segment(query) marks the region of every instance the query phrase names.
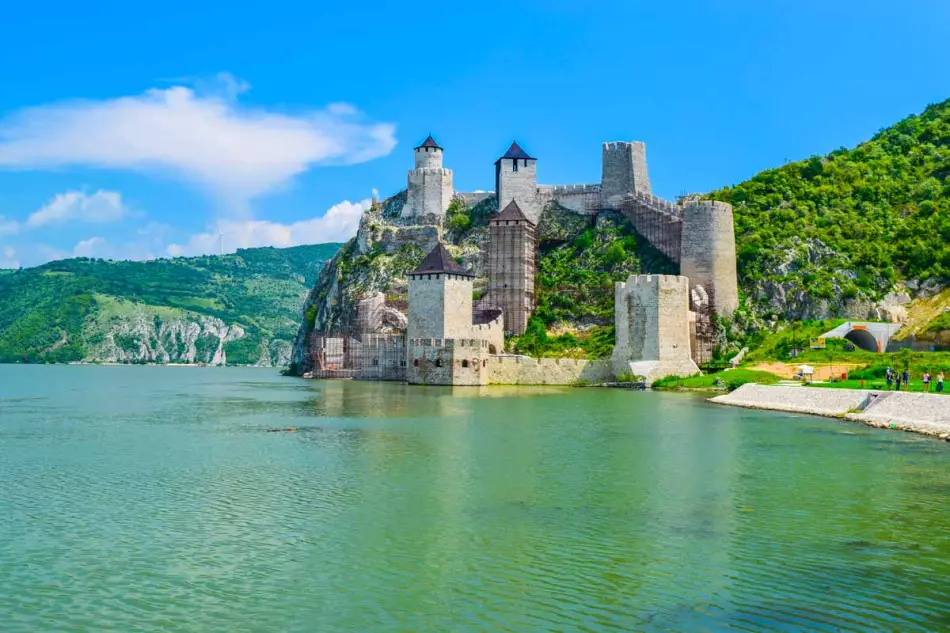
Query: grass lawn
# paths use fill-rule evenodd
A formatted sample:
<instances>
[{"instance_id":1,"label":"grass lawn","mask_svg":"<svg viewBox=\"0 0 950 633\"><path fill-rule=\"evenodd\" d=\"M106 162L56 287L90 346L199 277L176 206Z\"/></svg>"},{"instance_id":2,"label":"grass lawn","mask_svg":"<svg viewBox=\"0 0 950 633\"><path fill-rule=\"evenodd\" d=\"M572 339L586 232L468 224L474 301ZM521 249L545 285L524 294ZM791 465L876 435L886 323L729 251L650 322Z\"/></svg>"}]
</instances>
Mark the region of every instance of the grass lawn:
<instances>
[{"instance_id":1,"label":"grass lawn","mask_svg":"<svg viewBox=\"0 0 950 633\"><path fill-rule=\"evenodd\" d=\"M746 383L775 384L780 380L780 376L767 372L740 368L709 374L684 378L670 376L659 380L653 383L652 388L656 390L698 390L719 391L726 390L731 391Z\"/></svg>"},{"instance_id":2,"label":"grass lawn","mask_svg":"<svg viewBox=\"0 0 950 633\"><path fill-rule=\"evenodd\" d=\"M869 389L886 391L886 382L882 379L869 379L864 381L858 380L849 380L834 382L813 383L808 386L824 388L861 389ZM910 392L923 392L923 382L919 379L911 379L910 384ZM930 393L936 393L936 383L932 382L930 386ZM950 395L947 390L949 386L945 380L943 395ZM906 391L903 385L901 391ZM895 390L892 384L891 391Z\"/></svg>"}]
</instances>

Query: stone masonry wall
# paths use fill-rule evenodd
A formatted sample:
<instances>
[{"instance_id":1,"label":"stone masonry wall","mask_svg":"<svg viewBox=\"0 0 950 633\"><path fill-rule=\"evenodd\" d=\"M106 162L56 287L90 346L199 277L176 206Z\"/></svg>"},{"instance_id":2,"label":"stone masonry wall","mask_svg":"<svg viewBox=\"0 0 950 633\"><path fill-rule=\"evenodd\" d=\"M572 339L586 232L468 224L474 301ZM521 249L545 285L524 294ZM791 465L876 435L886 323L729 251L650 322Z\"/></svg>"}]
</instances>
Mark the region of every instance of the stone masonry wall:
<instances>
[{"instance_id":1,"label":"stone masonry wall","mask_svg":"<svg viewBox=\"0 0 950 633\"><path fill-rule=\"evenodd\" d=\"M726 203L715 201L700 201L687 204L683 211L683 219L680 262L682 275L688 277L692 286L702 285L709 295L711 307L716 314L729 315L738 308L738 298L735 239L732 206Z\"/></svg>"},{"instance_id":2,"label":"stone masonry wall","mask_svg":"<svg viewBox=\"0 0 950 633\"><path fill-rule=\"evenodd\" d=\"M692 360L690 350L689 307L689 281L686 277L671 275L631 275L626 282L615 283L615 320L616 342L612 358L615 372L631 371L647 377L648 382L669 374L690 375L699 371Z\"/></svg>"},{"instance_id":3,"label":"stone masonry wall","mask_svg":"<svg viewBox=\"0 0 950 633\"><path fill-rule=\"evenodd\" d=\"M418 169L443 169L443 151L436 148L427 147L425 148L417 148L414 150L415 154L415 168Z\"/></svg>"},{"instance_id":4,"label":"stone masonry wall","mask_svg":"<svg viewBox=\"0 0 950 633\"><path fill-rule=\"evenodd\" d=\"M583 380L591 384L601 383L609 380L612 374L609 361L601 360L566 359L538 359L522 356L506 356L492 356L488 358L489 384L518 385L571 385Z\"/></svg>"},{"instance_id":5,"label":"stone masonry wall","mask_svg":"<svg viewBox=\"0 0 950 633\"><path fill-rule=\"evenodd\" d=\"M602 159L602 194L605 202L610 203L611 199L620 196L628 195L638 191L646 193L650 193L650 187L646 162L645 144L641 142L610 142L603 144Z\"/></svg>"},{"instance_id":6,"label":"stone masonry wall","mask_svg":"<svg viewBox=\"0 0 950 633\"><path fill-rule=\"evenodd\" d=\"M406 379L409 384L444 385L466 386L487 385L489 376L488 363L488 343L482 340L470 339L411 339L409 345Z\"/></svg>"},{"instance_id":7,"label":"stone masonry wall","mask_svg":"<svg viewBox=\"0 0 950 633\"><path fill-rule=\"evenodd\" d=\"M496 188L498 195L499 209L503 209L514 199L526 217L537 225L542 210L538 193L537 183L536 160L516 159L500 159L496 165ZM517 171L514 170L517 162Z\"/></svg>"},{"instance_id":8,"label":"stone masonry wall","mask_svg":"<svg viewBox=\"0 0 950 633\"><path fill-rule=\"evenodd\" d=\"M472 329L472 278L444 273L433 273L413 276L409 281L407 331L408 338L470 338Z\"/></svg>"},{"instance_id":9,"label":"stone masonry wall","mask_svg":"<svg viewBox=\"0 0 950 633\"><path fill-rule=\"evenodd\" d=\"M454 194L453 183L453 174L451 170L439 168L421 168L408 171L408 184L407 201L402 211L402 217L430 216L443 217L448 208Z\"/></svg>"}]
</instances>

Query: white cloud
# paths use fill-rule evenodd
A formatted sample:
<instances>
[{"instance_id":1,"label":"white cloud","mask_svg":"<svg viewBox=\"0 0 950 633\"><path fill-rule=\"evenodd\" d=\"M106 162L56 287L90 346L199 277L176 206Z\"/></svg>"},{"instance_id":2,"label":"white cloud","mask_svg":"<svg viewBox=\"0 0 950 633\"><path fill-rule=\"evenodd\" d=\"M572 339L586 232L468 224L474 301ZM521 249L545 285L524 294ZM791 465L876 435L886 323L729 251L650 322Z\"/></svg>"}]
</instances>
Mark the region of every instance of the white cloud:
<instances>
[{"instance_id":1,"label":"white cloud","mask_svg":"<svg viewBox=\"0 0 950 633\"><path fill-rule=\"evenodd\" d=\"M14 248L7 246L2 249L2 256L0 256L0 268L20 268L20 263L16 257L17 254Z\"/></svg>"},{"instance_id":2,"label":"white cloud","mask_svg":"<svg viewBox=\"0 0 950 633\"><path fill-rule=\"evenodd\" d=\"M100 237L92 237L92 238L78 242L74 248L73 251L74 256L81 257L94 257L101 256L102 248L106 245L106 241Z\"/></svg>"},{"instance_id":3,"label":"white cloud","mask_svg":"<svg viewBox=\"0 0 950 633\"><path fill-rule=\"evenodd\" d=\"M76 101L24 109L0 122L0 168L26 169L83 166L132 170L139 172L164 172L209 188L214 194L240 206L249 199L278 187L315 164L355 164L388 154L396 144L393 124L367 122L353 106L335 103L323 110L288 114L240 106L235 98L249 87L226 73L217 77L217 92L208 93L183 86L149 90L145 94L100 101Z\"/></svg>"},{"instance_id":4,"label":"white cloud","mask_svg":"<svg viewBox=\"0 0 950 633\"><path fill-rule=\"evenodd\" d=\"M127 210L123 203L120 193L112 191L100 190L91 195L76 191L71 191L55 195L52 200L39 210L30 215L26 223L28 227L35 228L51 224L59 224L71 221L76 221L92 223L106 223L118 221L126 215Z\"/></svg>"},{"instance_id":5,"label":"white cloud","mask_svg":"<svg viewBox=\"0 0 950 633\"><path fill-rule=\"evenodd\" d=\"M0 216L0 236L9 235L16 235L19 231L19 223L15 221L9 220L5 220L3 216Z\"/></svg>"},{"instance_id":6,"label":"white cloud","mask_svg":"<svg viewBox=\"0 0 950 633\"><path fill-rule=\"evenodd\" d=\"M185 245L171 244L165 250L171 256L220 253L221 245L219 231L223 234L224 247L227 252L233 252L238 248L246 248L266 246L285 247L308 244L345 241L355 235L363 212L370 207L371 201L367 199L356 203L346 201L333 205L322 217L285 224L261 220L221 220L211 231L193 235Z\"/></svg>"}]
</instances>

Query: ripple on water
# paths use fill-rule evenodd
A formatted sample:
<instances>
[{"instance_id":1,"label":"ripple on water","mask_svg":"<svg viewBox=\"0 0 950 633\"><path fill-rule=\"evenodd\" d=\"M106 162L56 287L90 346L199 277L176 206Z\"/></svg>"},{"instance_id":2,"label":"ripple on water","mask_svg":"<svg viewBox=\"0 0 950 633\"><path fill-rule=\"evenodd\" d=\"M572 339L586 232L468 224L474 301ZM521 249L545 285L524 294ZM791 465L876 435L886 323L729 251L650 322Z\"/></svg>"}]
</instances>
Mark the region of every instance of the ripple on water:
<instances>
[{"instance_id":1,"label":"ripple on water","mask_svg":"<svg viewBox=\"0 0 950 633\"><path fill-rule=\"evenodd\" d=\"M303 382L251 371L152 371L135 368L48 368L65 395L37 398L35 384L18 386L9 368L0 367L0 381L21 391L0 403L0 626L3 631L434 630L652 630L950 630L950 539L946 500L950 455L943 445L876 431L849 433L835 421L710 407L676 396L587 390L463 392L375 384Z\"/></svg>"}]
</instances>

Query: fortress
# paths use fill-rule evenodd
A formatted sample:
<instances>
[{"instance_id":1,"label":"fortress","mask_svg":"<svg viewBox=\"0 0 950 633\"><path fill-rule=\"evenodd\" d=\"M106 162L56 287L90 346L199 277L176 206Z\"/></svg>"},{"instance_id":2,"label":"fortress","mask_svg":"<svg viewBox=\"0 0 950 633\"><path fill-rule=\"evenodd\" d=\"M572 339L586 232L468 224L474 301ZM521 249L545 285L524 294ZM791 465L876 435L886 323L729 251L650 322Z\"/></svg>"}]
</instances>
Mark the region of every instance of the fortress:
<instances>
[{"instance_id":1,"label":"fortress","mask_svg":"<svg viewBox=\"0 0 950 633\"><path fill-rule=\"evenodd\" d=\"M602 144L602 172L599 184L538 185L537 160L515 142L494 162L495 192L459 192L454 189L452 170L444 168L444 150L430 134L414 151L414 168L408 171L406 201L399 213L399 224L441 231L452 200L459 199L471 206L495 198L498 211L489 218L489 245L483 254L487 279L486 294L473 302L473 272L462 267L439 240L418 268L408 274L408 292L403 339L384 341L371 333L361 341L344 342L343 348L361 348L358 377L383 379L400 376L412 384L480 385L496 383L566 384L579 380L602 380L622 374L642 376L649 382L669 374L688 375L699 371L697 360L708 359L713 345L712 315L730 315L738 306L734 228L731 205L699 199L675 203L652 196L647 167L645 145L640 142L611 142ZM535 308L536 229L543 213L550 205L591 218L607 210L622 214L642 237L680 267L680 275L636 275L615 284L615 348L610 361L538 360L504 354L504 335L522 335ZM314 372L333 355L345 362L346 353L328 354L327 338L317 334L309 344L317 361ZM404 317L398 313L390 321L397 323ZM364 358L378 354L368 363Z\"/></svg>"}]
</instances>

